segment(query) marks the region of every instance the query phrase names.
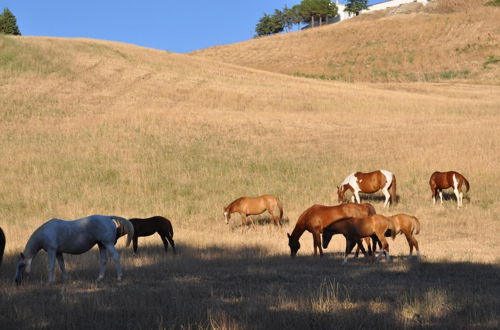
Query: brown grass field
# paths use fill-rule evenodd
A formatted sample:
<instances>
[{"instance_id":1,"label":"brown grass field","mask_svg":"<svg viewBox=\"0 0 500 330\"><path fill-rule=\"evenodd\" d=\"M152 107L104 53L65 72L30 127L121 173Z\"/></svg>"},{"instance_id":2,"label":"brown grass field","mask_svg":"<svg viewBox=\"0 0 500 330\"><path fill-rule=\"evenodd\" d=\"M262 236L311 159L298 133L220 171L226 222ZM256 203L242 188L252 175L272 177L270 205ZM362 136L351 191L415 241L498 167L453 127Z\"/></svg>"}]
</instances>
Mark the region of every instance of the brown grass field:
<instances>
[{"instance_id":1,"label":"brown grass field","mask_svg":"<svg viewBox=\"0 0 500 330\"><path fill-rule=\"evenodd\" d=\"M0 324L2 329L53 328L263 329L276 328L312 329L333 328L500 328L500 265L498 235L500 228L500 129L500 87L494 84L424 83L357 84L302 78L217 62L198 56L176 54L117 43L89 40L0 36L0 178L0 224L7 236L6 252L0 270ZM336 185L353 170L367 171L382 168L390 170L397 176L400 204L383 211L381 193L369 199L381 214L408 213L419 217L423 229L417 237L423 255L421 260L409 260L406 240L401 236L389 241L393 262L368 262L363 257L342 265L343 237L335 236L324 258L313 258L311 234L303 235L298 258L290 259L286 233L291 232L299 214L313 203L336 205ZM62 284L56 270L57 283L47 286L47 255L42 251L34 261L32 274L22 286L13 286L16 259L34 229L51 218L75 219L95 213L137 217L164 215L173 221L178 255L165 255L159 237L139 239L139 255L124 247L124 238L118 242L124 273L124 280L116 283L113 261L109 261L105 281L97 284L98 249L79 256L65 256L70 280ZM221 208L237 197L276 193L284 203L286 221L282 228L275 228L264 213L255 227L241 227L238 215L225 226ZM454 197L449 193L443 206L432 206L428 179L434 170L455 170L464 174L472 184L463 208L457 211Z\"/></svg>"},{"instance_id":2,"label":"brown grass field","mask_svg":"<svg viewBox=\"0 0 500 330\"><path fill-rule=\"evenodd\" d=\"M354 82L462 82L500 85L500 8L496 7L484 6L485 0L440 0L425 7L420 4L409 3L408 14L393 15L394 9L389 8L384 11L374 11L340 23L302 31L259 38L248 41L194 51L193 55L264 70L318 79Z\"/></svg>"}]
</instances>

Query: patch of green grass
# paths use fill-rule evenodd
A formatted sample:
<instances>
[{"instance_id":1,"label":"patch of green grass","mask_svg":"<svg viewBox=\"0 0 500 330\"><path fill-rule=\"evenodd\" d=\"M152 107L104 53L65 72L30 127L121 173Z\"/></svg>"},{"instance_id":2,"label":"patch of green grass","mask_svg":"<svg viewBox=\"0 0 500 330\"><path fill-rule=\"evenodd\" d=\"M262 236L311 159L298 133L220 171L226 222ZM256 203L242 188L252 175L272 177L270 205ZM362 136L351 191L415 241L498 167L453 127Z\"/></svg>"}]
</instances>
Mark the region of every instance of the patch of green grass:
<instances>
[{"instance_id":1,"label":"patch of green grass","mask_svg":"<svg viewBox=\"0 0 500 330\"><path fill-rule=\"evenodd\" d=\"M488 65L492 64L496 64L500 62L500 57L498 56L490 55L487 60L483 63L483 68L488 68Z\"/></svg>"},{"instance_id":2,"label":"patch of green grass","mask_svg":"<svg viewBox=\"0 0 500 330\"><path fill-rule=\"evenodd\" d=\"M310 78L314 79L327 80L342 80L340 76L328 75L309 74L305 73L298 72L294 72L293 75L299 77Z\"/></svg>"},{"instance_id":3,"label":"patch of green grass","mask_svg":"<svg viewBox=\"0 0 500 330\"><path fill-rule=\"evenodd\" d=\"M448 80L451 79L461 78L465 78L469 77L470 73L470 71L468 70L461 70L457 71L451 70L446 70L448 71L444 71L439 74L440 79Z\"/></svg>"},{"instance_id":4,"label":"patch of green grass","mask_svg":"<svg viewBox=\"0 0 500 330\"><path fill-rule=\"evenodd\" d=\"M487 2L483 5L490 6L496 6L500 7L500 0L491 0Z\"/></svg>"}]
</instances>

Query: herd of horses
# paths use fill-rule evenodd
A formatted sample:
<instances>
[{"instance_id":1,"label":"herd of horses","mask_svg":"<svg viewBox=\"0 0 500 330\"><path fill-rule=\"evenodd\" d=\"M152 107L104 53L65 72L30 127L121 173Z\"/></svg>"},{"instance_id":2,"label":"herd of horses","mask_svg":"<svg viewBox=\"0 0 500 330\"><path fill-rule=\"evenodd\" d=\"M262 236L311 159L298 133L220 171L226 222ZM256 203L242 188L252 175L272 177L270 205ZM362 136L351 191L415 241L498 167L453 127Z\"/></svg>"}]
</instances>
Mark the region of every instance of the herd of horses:
<instances>
[{"instance_id":1,"label":"herd of horses","mask_svg":"<svg viewBox=\"0 0 500 330\"><path fill-rule=\"evenodd\" d=\"M384 208L397 201L396 188L396 179L393 173L385 170L379 170L369 173L355 172L346 177L337 188L339 205L334 206L314 205L302 212L291 234L287 234L291 254L294 258L300 248L299 239L305 231L309 231L313 237L314 255L323 255L323 249L327 247L333 235L341 234L347 239L343 263L356 245L356 257L360 251L367 257L374 255L378 246L380 250L377 259L383 254L390 260L388 243L386 237L394 238L399 234L404 234L408 242L411 256L414 248L419 256L419 246L414 236L420 232L420 221L415 217L404 213L386 217L378 213L370 203L361 203L359 192L372 193L382 190L385 197ZM64 280L66 275L63 253L82 254L97 244L100 252L100 264L97 282L104 278L108 255L113 258L118 281L122 279L120 256L115 247L118 238L127 235L126 247L133 241L133 249L136 254L138 247L138 237L149 236L158 233L167 253L169 242L175 254L174 232L170 220L160 216L143 219L137 218L127 219L116 216L94 215L71 221L55 219L46 222L36 229L27 241L25 248L18 258L15 275L15 283L20 284L25 276L30 273L32 260L40 250L46 251L48 256L49 283L54 281L55 261L57 260ZM224 208L224 218L227 225L232 213L240 213L242 226L247 224L247 217L254 224L252 216L268 211L275 225L282 225L283 207L278 197L271 195L264 195L259 197L240 197ZM463 196L462 187L470 188L469 182L458 172L434 172L429 180L434 204L438 193L443 204L442 190L452 187L457 199L457 208L461 207ZM3 231L0 227L0 263L1 265L6 239ZM345 203L345 191L352 191L352 203ZM368 253L363 245L363 240L367 246Z\"/></svg>"}]
</instances>

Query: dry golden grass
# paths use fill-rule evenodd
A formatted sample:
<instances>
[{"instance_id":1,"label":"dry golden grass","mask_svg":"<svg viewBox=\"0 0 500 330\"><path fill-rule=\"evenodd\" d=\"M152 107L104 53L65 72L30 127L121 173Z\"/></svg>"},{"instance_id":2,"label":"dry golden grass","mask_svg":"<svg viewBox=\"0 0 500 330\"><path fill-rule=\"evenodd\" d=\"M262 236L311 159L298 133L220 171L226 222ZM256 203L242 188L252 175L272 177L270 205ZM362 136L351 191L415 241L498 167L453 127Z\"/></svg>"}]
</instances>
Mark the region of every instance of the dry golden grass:
<instances>
[{"instance_id":1,"label":"dry golden grass","mask_svg":"<svg viewBox=\"0 0 500 330\"><path fill-rule=\"evenodd\" d=\"M0 323L3 328L268 328L289 327L298 328L409 327L482 328L499 326L498 280L499 180L500 90L499 86L431 83L368 85L311 80L218 63L198 57L180 55L109 42L0 36L0 144L3 156L0 165L0 224L7 236L6 256L0 270ZM290 260L286 236L303 210L314 203L335 204L335 186L352 170L371 170L385 167L396 174L401 202L389 211L382 210L380 200L372 200L379 213L406 212L417 216L422 222L422 233L417 237L423 254L422 262L407 261L408 248L402 236L390 243L395 262L367 263L363 258L341 266L342 237L334 237L325 259L313 258L311 234L304 234L298 259ZM105 283L94 283L98 268L98 252L66 257L70 281L46 287L46 257L43 252L34 262L32 276L21 288L12 286L16 257L35 228L52 217L72 219L96 213L138 217L162 215L172 219L179 256L164 255L158 237L141 239L137 257L120 242L125 279L116 284L113 263L109 263ZM229 226L223 225L222 207L238 196L275 193L284 201L287 223L280 230L267 223L265 214L256 228L240 228L238 216ZM453 197L442 206L431 207L428 179L433 170L459 170L470 180L472 189L463 209L456 211Z\"/></svg>"},{"instance_id":2,"label":"dry golden grass","mask_svg":"<svg viewBox=\"0 0 500 330\"><path fill-rule=\"evenodd\" d=\"M340 23L303 31L276 35L233 44L215 47L193 52L193 55L264 70L326 80L381 82L447 81L496 84L500 84L500 19L500 8L483 6L484 0L466 0L448 1L444 0L431 4L417 13L398 15L390 15L393 9L365 14L353 19Z\"/></svg>"}]
</instances>

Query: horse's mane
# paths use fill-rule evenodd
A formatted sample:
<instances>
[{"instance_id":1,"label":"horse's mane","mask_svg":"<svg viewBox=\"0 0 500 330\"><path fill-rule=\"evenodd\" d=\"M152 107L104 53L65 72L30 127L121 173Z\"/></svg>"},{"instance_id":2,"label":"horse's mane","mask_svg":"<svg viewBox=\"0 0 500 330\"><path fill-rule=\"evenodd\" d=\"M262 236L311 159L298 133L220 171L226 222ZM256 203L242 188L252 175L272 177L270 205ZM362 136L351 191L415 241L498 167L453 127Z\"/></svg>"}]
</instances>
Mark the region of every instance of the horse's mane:
<instances>
[{"instance_id":1,"label":"horse's mane","mask_svg":"<svg viewBox=\"0 0 500 330\"><path fill-rule=\"evenodd\" d=\"M238 203L243 199L246 197L241 197L237 199L230 203L226 208L229 210L231 210L232 207Z\"/></svg>"},{"instance_id":2,"label":"horse's mane","mask_svg":"<svg viewBox=\"0 0 500 330\"><path fill-rule=\"evenodd\" d=\"M134 228L132 223L128 220L124 218L116 216L111 216L112 220L115 220L119 222L120 226L120 230L124 230L124 231L127 235L127 239L126 246L128 247L130 244L133 238L134 234Z\"/></svg>"}]
</instances>

